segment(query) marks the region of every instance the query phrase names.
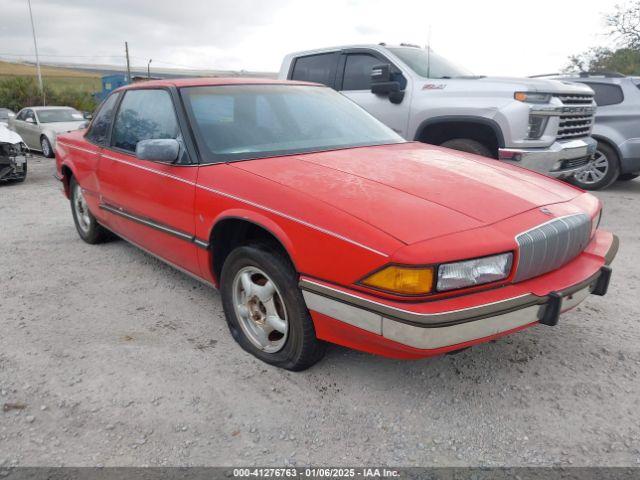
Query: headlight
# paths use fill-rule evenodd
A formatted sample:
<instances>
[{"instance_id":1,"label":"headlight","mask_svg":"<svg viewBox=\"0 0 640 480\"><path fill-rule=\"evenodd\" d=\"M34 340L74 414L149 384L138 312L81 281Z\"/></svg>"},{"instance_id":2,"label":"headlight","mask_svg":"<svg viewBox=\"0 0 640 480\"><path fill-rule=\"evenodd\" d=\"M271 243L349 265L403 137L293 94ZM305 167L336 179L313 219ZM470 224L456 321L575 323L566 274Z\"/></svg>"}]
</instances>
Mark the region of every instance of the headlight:
<instances>
[{"instance_id":1,"label":"headlight","mask_svg":"<svg viewBox=\"0 0 640 480\"><path fill-rule=\"evenodd\" d=\"M513 258L513 254L511 252L503 254L464 261L444 264L441 264L438 269L437 282L437 291L445 291L489 283L507 278L511 270Z\"/></svg>"},{"instance_id":2,"label":"headlight","mask_svg":"<svg viewBox=\"0 0 640 480\"><path fill-rule=\"evenodd\" d=\"M360 283L373 288L393 293L404 295L422 295L430 293L433 287L434 271L433 267L421 268L394 266L392 265L377 271L363 279Z\"/></svg>"},{"instance_id":3,"label":"headlight","mask_svg":"<svg viewBox=\"0 0 640 480\"><path fill-rule=\"evenodd\" d=\"M515 92L513 97L517 100L522 102L539 104L548 103L551 99L551 93L527 92Z\"/></svg>"},{"instance_id":4,"label":"headlight","mask_svg":"<svg viewBox=\"0 0 640 480\"><path fill-rule=\"evenodd\" d=\"M591 232L591 236L592 238L600 224L600 223L602 215L602 209L600 209L596 215L592 219Z\"/></svg>"}]
</instances>

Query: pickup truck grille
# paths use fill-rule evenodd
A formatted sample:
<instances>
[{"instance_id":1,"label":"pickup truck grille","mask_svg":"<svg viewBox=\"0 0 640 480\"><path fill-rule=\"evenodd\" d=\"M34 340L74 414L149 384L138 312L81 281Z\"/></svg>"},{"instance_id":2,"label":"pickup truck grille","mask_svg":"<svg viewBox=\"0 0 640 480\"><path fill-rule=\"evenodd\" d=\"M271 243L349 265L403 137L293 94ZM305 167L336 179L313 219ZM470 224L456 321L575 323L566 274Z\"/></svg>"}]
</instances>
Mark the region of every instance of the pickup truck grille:
<instances>
[{"instance_id":1,"label":"pickup truck grille","mask_svg":"<svg viewBox=\"0 0 640 480\"><path fill-rule=\"evenodd\" d=\"M580 254L586 247L589 242L591 234L591 221L588 215L583 213L557 218L520 234L516 238L519 248L519 261L514 281L518 282L535 277L559 268Z\"/></svg>"},{"instance_id":2,"label":"pickup truck grille","mask_svg":"<svg viewBox=\"0 0 640 480\"><path fill-rule=\"evenodd\" d=\"M593 96L588 94L561 94L556 96L569 108L566 108L566 113L560 114L557 139L571 139L589 136L593 125L595 109L594 110Z\"/></svg>"}]
</instances>

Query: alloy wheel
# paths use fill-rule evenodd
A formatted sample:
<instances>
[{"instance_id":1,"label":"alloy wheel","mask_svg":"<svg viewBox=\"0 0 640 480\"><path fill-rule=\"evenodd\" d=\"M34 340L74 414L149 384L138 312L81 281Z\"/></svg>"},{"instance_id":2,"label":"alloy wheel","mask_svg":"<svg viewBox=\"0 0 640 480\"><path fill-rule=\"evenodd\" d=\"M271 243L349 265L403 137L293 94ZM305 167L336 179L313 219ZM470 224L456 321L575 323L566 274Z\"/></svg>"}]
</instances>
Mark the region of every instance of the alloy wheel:
<instances>
[{"instance_id":1,"label":"alloy wheel","mask_svg":"<svg viewBox=\"0 0 640 480\"><path fill-rule=\"evenodd\" d=\"M85 233L89 233L91 226L91 220L88 207L84 196L81 188L76 182L74 190L73 203L74 209L79 226L81 230Z\"/></svg>"},{"instance_id":2,"label":"alloy wheel","mask_svg":"<svg viewBox=\"0 0 640 480\"><path fill-rule=\"evenodd\" d=\"M289 330L289 324L286 309L281 294L273 280L264 271L252 266L241 268L236 274L233 281L233 305L240 325L246 336L253 345L266 353L275 353L281 350L285 345Z\"/></svg>"},{"instance_id":3,"label":"alloy wheel","mask_svg":"<svg viewBox=\"0 0 640 480\"><path fill-rule=\"evenodd\" d=\"M580 171L574 174L575 179L580 183L590 185L600 182L607 174L609 170L609 161L606 155L602 151L597 150L590 162Z\"/></svg>"},{"instance_id":4,"label":"alloy wheel","mask_svg":"<svg viewBox=\"0 0 640 480\"><path fill-rule=\"evenodd\" d=\"M42 138L41 143L42 152L45 157L49 157L50 153L51 153L49 141L44 138Z\"/></svg>"}]
</instances>

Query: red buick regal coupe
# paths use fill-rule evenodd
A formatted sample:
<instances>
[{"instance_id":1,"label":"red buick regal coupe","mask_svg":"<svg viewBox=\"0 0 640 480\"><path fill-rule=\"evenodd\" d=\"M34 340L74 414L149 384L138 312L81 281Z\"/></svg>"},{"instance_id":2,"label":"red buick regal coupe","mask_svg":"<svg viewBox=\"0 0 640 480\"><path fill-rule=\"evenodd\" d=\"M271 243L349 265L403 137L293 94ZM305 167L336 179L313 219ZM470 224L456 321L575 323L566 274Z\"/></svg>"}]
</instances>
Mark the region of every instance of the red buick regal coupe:
<instances>
[{"instance_id":1,"label":"red buick regal coupe","mask_svg":"<svg viewBox=\"0 0 640 480\"><path fill-rule=\"evenodd\" d=\"M561 312L573 308L590 294L605 295L618 242L613 234L598 229L602 206L594 196L544 176L473 155L404 140L355 104L329 88L313 84L241 79L197 79L145 82L116 90L104 101L88 129L57 137L57 177L63 184L80 238L91 244L104 240L110 231L185 272L219 288L231 334L245 350L268 363L292 370L306 369L321 358L326 341L394 358L419 358L465 348L536 324L555 325Z\"/></svg>"}]
</instances>

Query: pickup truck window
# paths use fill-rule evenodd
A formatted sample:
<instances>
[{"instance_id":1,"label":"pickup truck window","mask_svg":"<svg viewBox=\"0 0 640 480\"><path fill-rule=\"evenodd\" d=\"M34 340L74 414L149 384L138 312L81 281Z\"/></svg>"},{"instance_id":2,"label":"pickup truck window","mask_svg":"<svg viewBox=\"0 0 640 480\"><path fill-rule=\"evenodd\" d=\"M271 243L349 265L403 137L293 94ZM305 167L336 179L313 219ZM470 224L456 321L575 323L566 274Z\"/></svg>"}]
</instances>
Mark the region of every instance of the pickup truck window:
<instances>
[{"instance_id":1,"label":"pickup truck window","mask_svg":"<svg viewBox=\"0 0 640 480\"><path fill-rule=\"evenodd\" d=\"M297 58L294 64L291 79L301 81L305 81L319 83L332 87L334 86L335 73L337 68L338 54L334 52L330 53L312 55Z\"/></svg>"},{"instance_id":2,"label":"pickup truck window","mask_svg":"<svg viewBox=\"0 0 640 480\"><path fill-rule=\"evenodd\" d=\"M426 50L413 47L387 48L410 68L421 77L438 79L447 78L466 77L473 76L471 72L458 66L441 56L432 51L430 53Z\"/></svg>"},{"instance_id":3,"label":"pickup truck window","mask_svg":"<svg viewBox=\"0 0 640 480\"><path fill-rule=\"evenodd\" d=\"M102 145L106 143L109 130L113 117L114 109L118 101L119 94L112 94L103 103L91 124L90 128L85 137L90 141L97 144Z\"/></svg>"},{"instance_id":4,"label":"pickup truck window","mask_svg":"<svg viewBox=\"0 0 640 480\"><path fill-rule=\"evenodd\" d=\"M154 89L142 89L140 90L128 90L123 99L115 119L112 143L114 147L128 151L135 152L138 141L148 139L178 139L179 129L172 101L168 92L164 90Z\"/></svg>"},{"instance_id":5,"label":"pickup truck window","mask_svg":"<svg viewBox=\"0 0 640 480\"><path fill-rule=\"evenodd\" d=\"M373 67L382 63L380 60L372 55L364 53L348 54L345 63L342 90L369 90L371 87L371 72Z\"/></svg>"},{"instance_id":6,"label":"pickup truck window","mask_svg":"<svg viewBox=\"0 0 640 480\"><path fill-rule=\"evenodd\" d=\"M620 86L611 84L592 82L583 82L588 86L594 90L596 104L601 107L622 103L624 99L624 95Z\"/></svg>"},{"instance_id":7,"label":"pickup truck window","mask_svg":"<svg viewBox=\"0 0 640 480\"><path fill-rule=\"evenodd\" d=\"M180 90L198 143L199 149L207 163L241 160L362 146L402 143L403 139L350 100L328 88L308 86L272 85L240 85L228 86L187 87Z\"/></svg>"}]
</instances>

